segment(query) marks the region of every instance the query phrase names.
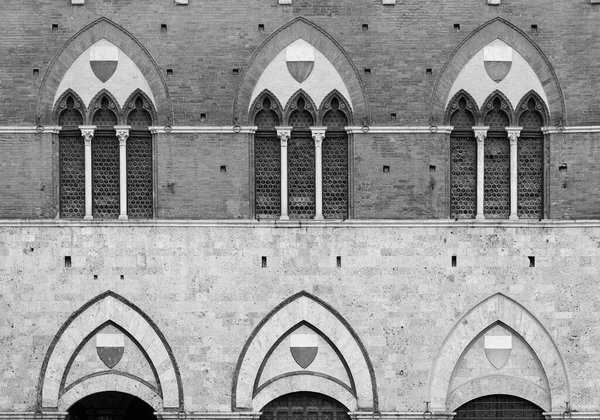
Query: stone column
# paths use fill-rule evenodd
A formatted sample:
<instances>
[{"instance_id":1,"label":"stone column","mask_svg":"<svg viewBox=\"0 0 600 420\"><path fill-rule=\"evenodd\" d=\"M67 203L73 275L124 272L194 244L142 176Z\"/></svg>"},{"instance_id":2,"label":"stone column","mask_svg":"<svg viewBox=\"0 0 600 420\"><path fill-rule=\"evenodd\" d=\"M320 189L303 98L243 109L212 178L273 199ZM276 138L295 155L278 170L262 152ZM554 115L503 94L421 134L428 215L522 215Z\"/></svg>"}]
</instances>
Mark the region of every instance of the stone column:
<instances>
[{"instance_id":1,"label":"stone column","mask_svg":"<svg viewBox=\"0 0 600 420\"><path fill-rule=\"evenodd\" d=\"M288 211L288 166L287 147L291 134L292 127L276 127L278 137L281 143L281 213L280 220L289 220Z\"/></svg>"},{"instance_id":2,"label":"stone column","mask_svg":"<svg viewBox=\"0 0 600 420\"><path fill-rule=\"evenodd\" d=\"M322 145L325 135L326 127L310 127L315 144L315 215L314 220L324 220L323 213L323 188L322 175L323 171L322 164Z\"/></svg>"},{"instance_id":3,"label":"stone column","mask_svg":"<svg viewBox=\"0 0 600 420\"><path fill-rule=\"evenodd\" d=\"M476 220L485 220L484 213L484 143L489 127L485 126L480 126L478 127L473 127L477 143L477 193Z\"/></svg>"},{"instance_id":4,"label":"stone column","mask_svg":"<svg viewBox=\"0 0 600 420\"><path fill-rule=\"evenodd\" d=\"M130 126L114 126L119 143L120 149L119 167L120 179L120 211L119 220L128 220L127 211L127 171L126 164L127 158L126 147L126 143L129 133Z\"/></svg>"},{"instance_id":5,"label":"stone column","mask_svg":"<svg viewBox=\"0 0 600 420\"><path fill-rule=\"evenodd\" d=\"M78 126L84 138L85 158L85 213L84 220L93 220L92 209L92 139L97 126Z\"/></svg>"},{"instance_id":6,"label":"stone column","mask_svg":"<svg viewBox=\"0 0 600 420\"><path fill-rule=\"evenodd\" d=\"M518 220L517 199L518 186L517 181L517 142L521 131L523 127L506 127L506 129L510 143L510 213L509 220Z\"/></svg>"}]
</instances>

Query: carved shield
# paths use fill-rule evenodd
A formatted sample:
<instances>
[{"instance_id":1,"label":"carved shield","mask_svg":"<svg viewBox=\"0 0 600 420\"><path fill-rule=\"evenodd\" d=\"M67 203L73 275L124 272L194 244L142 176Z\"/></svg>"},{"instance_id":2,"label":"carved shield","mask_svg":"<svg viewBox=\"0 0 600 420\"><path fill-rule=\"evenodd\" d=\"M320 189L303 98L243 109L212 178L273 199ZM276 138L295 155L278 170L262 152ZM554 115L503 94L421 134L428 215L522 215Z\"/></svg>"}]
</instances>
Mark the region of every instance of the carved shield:
<instances>
[{"instance_id":1,"label":"carved shield","mask_svg":"<svg viewBox=\"0 0 600 420\"><path fill-rule=\"evenodd\" d=\"M497 369L502 368L509 358L511 354L512 346L512 336L485 336L484 341L484 345L486 356L491 364Z\"/></svg>"},{"instance_id":2,"label":"carved shield","mask_svg":"<svg viewBox=\"0 0 600 420\"><path fill-rule=\"evenodd\" d=\"M313 47L305 41L300 40L290 45L286 48L286 62L288 70L294 79L300 83L303 83L310 75L314 67L315 56Z\"/></svg>"},{"instance_id":3,"label":"carved shield","mask_svg":"<svg viewBox=\"0 0 600 420\"><path fill-rule=\"evenodd\" d=\"M290 338L290 349L292 356L298 365L305 369L313 362L318 352L318 338L317 334L292 334Z\"/></svg>"},{"instance_id":4,"label":"carved shield","mask_svg":"<svg viewBox=\"0 0 600 420\"><path fill-rule=\"evenodd\" d=\"M484 49L484 66L489 77L497 83L503 80L510 71L512 64L512 48L508 46L486 46Z\"/></svg>"},{"instance_id":5,"label":"carved shield","mask_svg":"<svg viewBox=\"0 0 600 420\"><path fill-rule=\"evenodd\" d=\"M120 361L124 353L124 338L123 334L98 334L96 337L96 347L98 356L106 366L110 369L114 368Z\"/></svg>"},{"instance_id":6,"label":"carved shield","mask_svg":"<svg viewBox=\"0 0 600 420\"><path fill-rule=\"evenodd\" d=\"M118 48L113 45L98 45L96 46L92 46L90 52L90 65L94 74L95 74L98 79L104 83L110 79L116 70L118 65Z\"/></svg>"}]
</instances>

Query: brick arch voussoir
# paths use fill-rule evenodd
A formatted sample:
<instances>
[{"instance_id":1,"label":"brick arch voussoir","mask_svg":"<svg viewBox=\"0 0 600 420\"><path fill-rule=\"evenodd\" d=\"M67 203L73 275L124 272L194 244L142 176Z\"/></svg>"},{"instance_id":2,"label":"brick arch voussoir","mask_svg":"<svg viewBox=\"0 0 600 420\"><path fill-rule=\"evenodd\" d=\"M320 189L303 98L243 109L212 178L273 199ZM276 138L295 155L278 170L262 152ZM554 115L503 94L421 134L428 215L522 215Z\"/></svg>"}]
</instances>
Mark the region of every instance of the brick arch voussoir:
<instances>
[{"instance_id":1,"label":"brick arch voussoir","mask_svg":"<svg viewBox=\"0 0 600 420\"><path fill-rule=\"evenodd\" d=\"M248 120L250 124L254 124L255 119L258 113L263 110L262 105L265 98L268 98L271 102L276 104L276 109L271 108L277 115L279 119L280 124L283 124L283 112L284 108L277 97L268 89L264 89L255 99L252 104L249 112L249 116Z\"/></svg>"},{"instance_id":2,"label":"brick arch voussoir","mask_svg":"<svg viewBox=\"0 0 600 420\"><path fill-rule=\"evenodd\" d=\"M84 123L87 121L87 112L85 104L81 98L76 92L69 88L60 96L56 102L55 108L52 113L52 124L58 124L60 115L66 108L61 108L60 105L62 102L67 100L69 96L70 96L81 105L77 110L82 115L82 119Z\"/></svg>"},{"instance_id":3,"label":"brick arch voussoir","mask_svg":"<svg viewBox=\"0 0 600 420\"><path fill-rule=\"evenodd\" d=\"M504 41L518 52L531 66L541 83L550 103L548 104L550 121L558 123L562 120L565 125L567 118L563 92L557 75L549 60L538 45L523 31L501 17L496 17L480 26L461 42L450 55L437 77L431 94L430 111L430 118L434 124L444 119L446 99L455 80L465 64L479 51L486 45L496 39Z\"/></svg>"},{"instance_id":4,"label":"brick arch voussoir","mask_svg":"<svg viewBox=\"0 0 600 420\"><path fill-rule=\"evenodd\" d=\"M149 85L156 102L157 111L159 124L173 123L173 109L167 84L159 66L150 53L132 34L122 27L109 19L102 17L84 27L67 41L49 64L42 80L37 100L36 113L42 123L52 122L52 107L55 94L64 75L75 60L91 45L104 38L118 47L130 57L139 68Z\"/></svg>"},{"instance_id":5,"label":"brick arch voussoir","mask_svg":"<svg viewBox=\"0 0 600 420\"><path fill-rule=\"evenodd\" d=\"M179 410L184 410L184 396L181 375L173 352L165 337L158 327L144 311L123 297L111 291L107 291L95 297L71 314L55 335L47 351L43 361L38 382L37 397L37 410L46 411L56 410L59 404L62 379L72 355L77 349L79 344L93 331L100 326L111 321L127 331L139 341L139 345L148 350L147 357L157 369L157 374L161 382L159 386L163 399L162 403L166 407Z\"/></svg>"},{"instance_id":6,"label":"brick arch voussoir","mask_svg":"<svg viewBox=\"0 0 600 420\"><path fill-rule=\"evenodd\" d=\"M430 373L427 394L433 410L448 410L448 392L453 372L464 351L474 338L491 325L500 322L514 331L529 345L533 353L538 359L548 381L553 409L559 409L564 401L571 401L571 392L566 365L555 341L541 322L521 304L501 293L496 293L477 304L461 317L448 334L439 349L434 359Z\"/></svg>"},{"instance_id":7,"label":"brick arch voussoir","mask_svg":"<svg viewBox=\"0 0 600 420\"><path fill-rule=\"evenodd\" d=\"M232 411L243 411L252 410L255 404L253 395L255 379L268 352L280 337L300 322L305 321L317 328L340 350L341 357L346 361L355 381L357 398L354 405L360 409L371 411L378 411L378 399L377 388L374 370L367 351L357 334L338 312L322 300L304 290L283 301L272 310L260 321L247 340L239 356L233 376L231 407ZM279 392L270 386L270 394ZM298 390L310 391L310 389L299 389Z\"/></svg>"},{"instance_id":8,"label":"brick arch voussoir","mask_svg":"<svg viewBox=\"0 0 600 420\"><path fill-rule=\"evenodd\" d=\"M516 377L501 375L495 375L476 379L466 383L452 393L448 398L448 411L454 411L466 403L470 401L484 396L497 394L510 395L522 398L535 404L547 412L551 411L550 395L543 389L526 380Z\"/></svg>"},{"instance_id":9,"label":"brick arch voussoir","mask_svg":"<svg viewBox=\"0 0 600 420\"><path fill-rule=\"evenodd\" d=\"M479 125L481 120L481 115L477 103L471 95L464 89L460 89L452 98L449 102L447 108L445 112L444 120L444 124L450 124L451 119L452 115L455 111L452 107L453 104L459 101L461 97L465 99L469 105L470 102L471 108L469 111L474 116L475 125Z\"/></svg>"},{"instance_id":10,"label":"brick arch voussoir","mask_svg":"<svg viewBox=\"0 0 600 420\"><path fill-rule=\"evenodd\" d=\"M534 99L537 104L541 105L541 110L536 110L542 117L544 126L549 125L549 111L547 105L537 92L531 90L524 95L520 100L515 110L515 124L518 125L521 117L523 113L527 111L527 105L530 99ZM525 106L525 109L522 107Z\"/></svg>"},{"instance_id":11,"label":"brick arch voussoir","mask_svg":"<svg viewBox=\"0 0 600 420\"><path fill-rule=\"evenodd\" d=\"M144 101L148 103L148 109L144 109L150 114L152 121L152 125L156 125L158 120L158 114L155 106L152 100L148 96L145 92L138 88L127 98L124 104L120 119L123 121L123 124L127 124L127 120L129 115L135 108L135 102L139 96ZM131 102L133 102L134 106L133 108L129 107Z\"/></svg>"},{"instance_id":12,"label":"brick arch voussoir","mask_svg":"<svg viewBox=\"0 0 600 420\"><path fill-rule=\"evenodd\" d=\"M348 89L353 106L355 115L369 117L369 106L365 87L359 72L349 55L336 40L316 24L302 17L296 17L266 38L249 59L235 92L233 104L233 119L237 118L239 122L248 123L248 111L253 90L262 73L275 57L289 44L300 38L304 39L316 48L329 59L340 75Z\"/></svg>"}]
</instances>

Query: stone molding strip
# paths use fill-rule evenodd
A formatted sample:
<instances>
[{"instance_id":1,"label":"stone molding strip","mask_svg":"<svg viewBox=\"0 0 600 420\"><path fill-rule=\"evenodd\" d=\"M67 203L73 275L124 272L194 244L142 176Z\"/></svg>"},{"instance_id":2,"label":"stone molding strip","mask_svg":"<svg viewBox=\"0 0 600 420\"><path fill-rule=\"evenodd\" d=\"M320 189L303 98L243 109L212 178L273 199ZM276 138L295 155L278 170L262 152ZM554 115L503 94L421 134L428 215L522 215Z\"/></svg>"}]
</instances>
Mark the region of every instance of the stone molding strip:
<instances>
[{"instance_id":1,"label":"stone molding strip","mask_svg":"<svg viewBox=\"0 0 600 420\"><path fill-rule=\"evenodd\" d=\"M0 412L0 420L26 420L30 419L35 420L65 420L68 414L67 412L61 412L55 411L53 412Z\"/></svg>"},{"instance_id":2,"label":"stone molding strip","mask_svg":"<svg viewBox=\"0 0 600 420\"><path fill-rule=\"evenodd\" d=\"M42 127L39 132L36 126L0 126L0 134L30 134L53 133L58 133L62 127L58 126L39 126Z\"/></svg>"},{"instance_id":3,"label":"stone molding strip","mask_svg":"<svg viewBox=\"0 0 600 420\"><path fill-rule=\"evenodd\" d=\"M183 412L155 412L157 419L166 420L171 420L169 419L178 420L182 419L191 420L257 420L262 413L249 411L247 412Z\"/></svg>"},{"instance_id":4,"label":"stone molding strip","mask_svg":"<svg viewBox=\"0 0 600 420\"><path fill-rule=\"evenodd\" d=\"M455 413L449 412L432 412L428 413L420 412L348 412L349 415L352 420L451 420L455 415Z\"/></svg>"},{"instance_id":5,"label":"stone molding strip","mask_svg":"<svg viewBox=\"0 0 600 420\"><path fill-rule=\"evenodd\" d=\"M416 126L368 126L368 130L365 133L362 126L349 126L344 129L350 134L428 134L432 133L443 134L448 134L452 132L453 128L452 126ZM162 134L166 133L181 134L233 134L238 133L251 134L255 133L258 127L254 126L211 126L173 126L165 130L165 126L150 126L149 129L154 134L158 133ZM61 126L43 126L42 131L38 132L36 126L0 126L0 134L25 134L48 133L59 133L62 128ZM559 127L555 126L541 127L544 134L598 133L600 133L600 125L592 126L579 126Z\"/></svg>"},{"instance_id":6,"label":"stone molding strip","mask_svg":"<svg viewBox=\"0 0 600 420\"><path fill-rule=\"evenodd\" d=\"M163 133L182 134L232 134L239 133L250 134L255 133L258 127L254 126L173 126L165 129L165 126L150 126L149 129L154 134L158 133L163 134Z\"/></svg>"},{"instance_id":7,"label":"stone molding strip","mask_svg":"<svg viewBox=\"0 0 600 420\"><path fill-rule=\"evenodd\" d=\"M453 126L379 126L364 126L369 128L363 132L363 127L357 126L345 127L345 129L350 135L355 133L360 134L430 134L434 133L443 134L448 134L453 130Z\"/></svg>"},{"instance_id":8,"label":"stone molding strip","mask_svg":"<svg viewBox=\"0 0 600 420\"><path fill-rule=\"evenodd\" d=\"M478 220L472 219L455 221L447 219L403 220L347 220L343 221L327 220L320 221L312 220L263 220L259 221L251 219L245 220L230 219L216 220L186 220L164 219L132 220L71 220L51 219L29 220L0 219L0 228L63 228L96 227L100 228L111 227L178 227L201 228L306 228L310 227L327 228L457 228L461 227L478 228L600 228L600 220L529 220L524 219L516 220Z\"/></svg>"}]
</instances>

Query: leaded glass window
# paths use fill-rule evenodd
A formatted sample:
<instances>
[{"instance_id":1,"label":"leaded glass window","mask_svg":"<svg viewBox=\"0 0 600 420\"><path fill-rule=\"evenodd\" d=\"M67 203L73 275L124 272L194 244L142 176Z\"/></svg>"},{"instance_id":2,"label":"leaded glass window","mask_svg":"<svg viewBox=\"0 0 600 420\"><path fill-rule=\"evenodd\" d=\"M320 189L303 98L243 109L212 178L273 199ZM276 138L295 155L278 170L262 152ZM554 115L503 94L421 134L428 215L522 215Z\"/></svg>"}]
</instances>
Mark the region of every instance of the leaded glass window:
<instances>
[{"instance_id":1,"label":"leaded glass window","mask_svg":"<svg viewBox=\"0 0 600 420\"><path fill-rule=\"evenodd\" d=\"M96 132L92 142L92 213L94 218L118 218L120 211L119 192L119 141L113 133L104 133Z\"/></svg>"},{"instance_id":2,"label":"leaded glass window","mask_svg":"<svg viewBox=\"0 0 600 420\"><path fill-rule=\"evenodd\" d=\"M290 218L303 219L314 218L315 214L315 148L314 141L310 132L302 133L293 133L288 145L288 213Z\"/></svg>"},{"instance_id":3,"label":"leaded glass window","mask_svg":"<svg viewBox=\"0 0 600 420\"><path fill-rule=\"evenodd\" d=\"M321 394L306 392L298 392L284 395L272 401L260 410L262 414L259 420L350 420L348 408L330 397Z\"/></svg>"},{"instance_id":4,"label":"leaded glass window","mask_svg":"<svg viewBox=\"0 0 600 420\"><path fill-rule=\"evenodd\" d=\"M506 128L510 123L508 112L509 108L507 104L497 96L492 102L487 104L487 112L484 119L484 125L490 126L484 144L484 216L491 219L506 218L510 217L510 146Z\"/></svg>"},{"instance_id":5,"label":"leaded glass window","mask_svg":"<svg viewBox=\"0 0 600 420\"><path fill-rule=\"evenodd\" d=\"M85 215L85 159L84 140L79 130L73 133L61 132L59 140L60 182L60 216L63 218L83 218Z\"/></svg>"},{"instance_id":6,"label":"leaded glass window","mask_svg":"<svg viewBox=\"0 0 600 420\"><path fill-rule=\"evenodd\" d=\"M524 110L519 119L519 125L523 127L523 130L517 144L518 154L518 218L539 218L543 217L543 139L543 135L541 131L543 124L543 118L541 112L542 108L541 104L537 104L532 97L522 107Z\"/></svg>"},{"instance_id":7,"label":"leaded glass window","mask_svg":"<svg viewBox=\"0 0 600 420\"><path fill-rule=\"evenodd\" d=\"M453 420L482 420L486 419L503 420L510 420L514 419L525 420L544 420L543 410L536 405L519 397L507 395L489 395L472 400L463 405L456 410L456 414Z\"/></svg>"},{"instance_id":8,"label":"leaded glass window","mask_svg":"<svg viewBox=\"0 0 600 420\"><path fill-rule=\"evenodd\" d=\"M278 218L281 214L281 143L274 128L280 124L278 115L274 109L274 102L266 95L260 104L256 106L259 110L255 116L254 122L258 129L254 139L254 156L255 164L254 168L255 184L255 214L258 219L269 218Z\"/></svg>"},{"instance_id":9,"label":"leaded glass window","mask_svg":"<svg viewBox=\"0 0 600 420\"><path fill-rule=\"evenodd\" d=\"M323 199L323 216L327 219L348 219L348 137L346 133L342 132L330 132L328 131L322 145L323 191L322 195Z\"/></svg>"},{"instance_id":10,"label":"leaded glass window","mask_svg":"<svg viewBox=\"0 0 600 420\"><path fill-rule=\"evenodd\" d=\"M314 125L314 118L309 110L311 106L301 97L299 97L296 103L292 105L293 110L290 115L289 120L289 125L295 128L307 128Z\"/></svg>"}]
</instances>

